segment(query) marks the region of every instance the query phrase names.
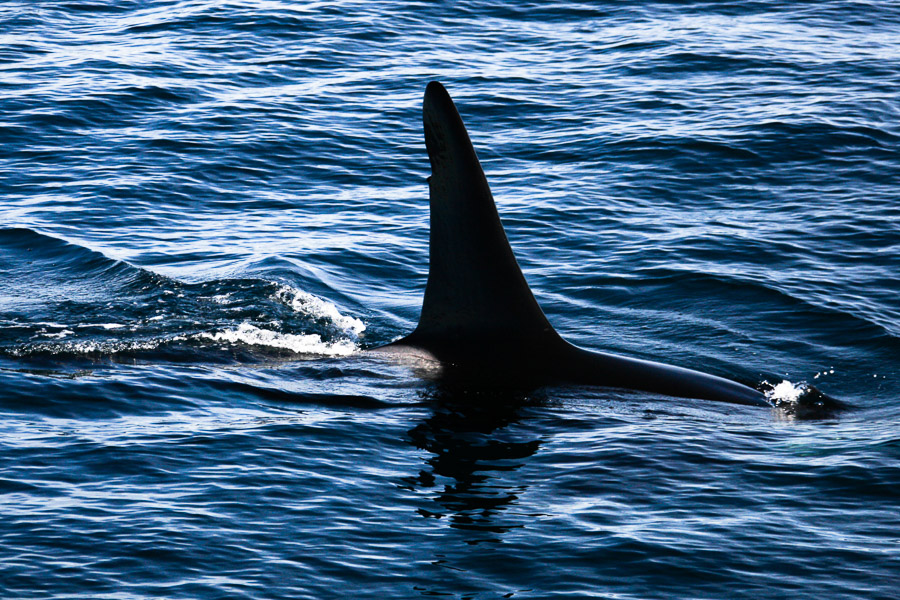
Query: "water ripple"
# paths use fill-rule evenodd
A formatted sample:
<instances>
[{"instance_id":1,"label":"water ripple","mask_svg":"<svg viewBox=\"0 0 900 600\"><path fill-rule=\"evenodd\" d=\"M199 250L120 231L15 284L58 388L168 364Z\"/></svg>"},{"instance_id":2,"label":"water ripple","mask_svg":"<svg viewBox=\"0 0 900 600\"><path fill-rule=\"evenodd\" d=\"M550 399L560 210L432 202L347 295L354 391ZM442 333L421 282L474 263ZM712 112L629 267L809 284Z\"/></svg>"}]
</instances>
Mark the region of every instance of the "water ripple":
<instances>
[{"instance_id":1,"label":"water ripple","mask_svg":"<svg viewBox=\"0 0 900 600\"><path fill-rule=\"evenodd\" d=\"M0 596L21 598L144 598L519 597L720 598L725 588L733 598L893 598L898 567L898 384L900 213L898 9L890 2L614 3L292 3L279 0L11 1L0 4L0 499ZM361 351L410 332L417 319L428 268L427 158L421 134L421 89L432 78L446 83L463 114L495 195L511 243L541 305L560 332L582 346L627 353L795 391L806 381L852 407L828 420L802 420L795 414L585 388L502 391L445 388Z\"/></svg>"}]
</instances>

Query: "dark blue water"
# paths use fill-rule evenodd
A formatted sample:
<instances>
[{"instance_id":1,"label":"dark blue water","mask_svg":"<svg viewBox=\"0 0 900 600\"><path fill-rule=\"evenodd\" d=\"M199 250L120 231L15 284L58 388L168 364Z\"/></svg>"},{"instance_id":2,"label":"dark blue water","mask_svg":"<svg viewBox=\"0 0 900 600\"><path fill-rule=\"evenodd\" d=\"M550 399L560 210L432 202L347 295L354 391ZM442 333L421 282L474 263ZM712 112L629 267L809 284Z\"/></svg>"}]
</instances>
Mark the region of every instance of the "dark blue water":
<instances>
[{"instance_id":1,"label":"dark blue water","mask_svg":"<svg viewBox=\"0 0 900 600\"><path fill-rule=\"evenodd\" d=\"M885 1L694 3L295 3L283 1L5 1L0 6L0 592L3 598L614 598L897 598L900 576L900 5ZM443 81L457 101L487 173L512 245L541 305L560 333L579 345L695 368L748 383L777 385L784 408L742 407L597 388L563 387L509 391L449 388L361 351L412 331L427 276L427 162L421 126L421 95L431 79ZM811 383L849 408L812 419L791 409L790 396Z\"/></svg>"}]
</instances>

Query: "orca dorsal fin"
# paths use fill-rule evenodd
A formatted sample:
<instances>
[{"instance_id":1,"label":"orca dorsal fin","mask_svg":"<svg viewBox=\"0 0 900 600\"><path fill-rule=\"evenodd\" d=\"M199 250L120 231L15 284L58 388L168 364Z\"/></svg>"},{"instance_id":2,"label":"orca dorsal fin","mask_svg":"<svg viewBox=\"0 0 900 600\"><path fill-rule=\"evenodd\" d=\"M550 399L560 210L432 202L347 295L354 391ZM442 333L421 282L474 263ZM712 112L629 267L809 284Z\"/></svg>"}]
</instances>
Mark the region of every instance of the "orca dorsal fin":
<instances>
[{"instance_id":1,"label":"orca dorsal fin","mask_svg":"<svg viewBox=\"0 0 900 600\"><path fill-rule=\"evenodd\" d=\"M490 341L503 340L506 344L539 343L559 339L535 299L514 256L502 225L486 178L461 118L450 96L439 82L430 82L426 89L423 106L425 139L432 169L430 179L430 257L429 272L420 319L416 331L399 343L431 347L451 347L460 349Z\"/></svg>"}]
</instances>

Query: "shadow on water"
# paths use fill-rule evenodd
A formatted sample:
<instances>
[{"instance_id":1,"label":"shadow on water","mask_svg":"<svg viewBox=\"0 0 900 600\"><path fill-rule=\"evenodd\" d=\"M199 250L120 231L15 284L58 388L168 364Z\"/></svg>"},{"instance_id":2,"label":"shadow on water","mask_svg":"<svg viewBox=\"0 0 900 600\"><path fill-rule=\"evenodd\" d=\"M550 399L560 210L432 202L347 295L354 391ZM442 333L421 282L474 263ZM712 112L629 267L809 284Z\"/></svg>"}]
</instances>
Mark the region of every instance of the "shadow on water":
<instances>
[{"instance_id":1,"label":"shadow on water","mask_svg":"<svg viewBox=\"0 0 900 600\"><path fill-rule=\"evenodd\" d=\"M500 540L491 534L501 535L512 529L525 526L510 511L527 488L518 477L513 484L506 475L517 470L539 449L542 440L521 426L520 422L526 409L546 403L539 391L467 387L453 383L442 382L424 394L424 401L432 406L431 416L407 432L410 442L416 447L431 453L417 476L406 479L404 483L414 490L431 492L433 507L418 509L419 514L426 518L447 519L450 527L488 535L478 535L466 541L473 544Z\"/></svg>"}]
</instances>

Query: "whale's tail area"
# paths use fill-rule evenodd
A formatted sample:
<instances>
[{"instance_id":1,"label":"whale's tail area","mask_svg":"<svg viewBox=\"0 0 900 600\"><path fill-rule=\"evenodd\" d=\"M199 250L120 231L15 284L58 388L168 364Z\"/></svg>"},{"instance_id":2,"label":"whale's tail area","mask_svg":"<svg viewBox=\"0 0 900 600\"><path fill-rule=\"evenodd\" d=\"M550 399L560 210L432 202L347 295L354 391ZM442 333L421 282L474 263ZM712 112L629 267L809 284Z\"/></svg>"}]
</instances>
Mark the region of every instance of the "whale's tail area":
<instances>
[{"instance_id":1,"label":"whale's tail area","mask_svg":"<svg viewBox=\"0 0 900 600\"><path fill-rule=\"evenodd\" d=\"M425 138L432 170L430 179L430 267L420 319L416 330L400 343L460 350L477 347L487 341L503 340L505 344L554 344L561 341L537 303L514 256L502 225L486 178L462 120L446 89L439 82L430 82L426 88L423 110Z\"/></svg>"}]
</instances>

